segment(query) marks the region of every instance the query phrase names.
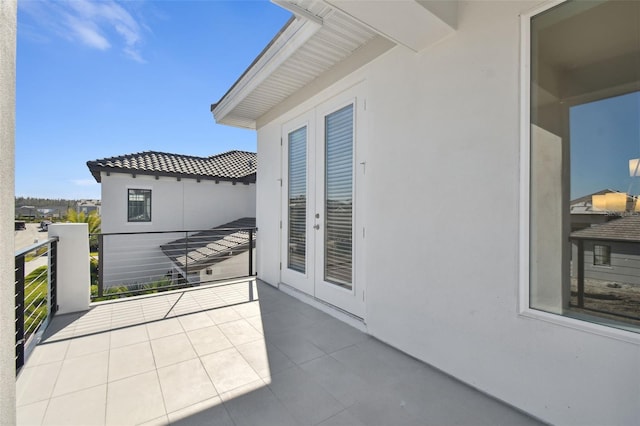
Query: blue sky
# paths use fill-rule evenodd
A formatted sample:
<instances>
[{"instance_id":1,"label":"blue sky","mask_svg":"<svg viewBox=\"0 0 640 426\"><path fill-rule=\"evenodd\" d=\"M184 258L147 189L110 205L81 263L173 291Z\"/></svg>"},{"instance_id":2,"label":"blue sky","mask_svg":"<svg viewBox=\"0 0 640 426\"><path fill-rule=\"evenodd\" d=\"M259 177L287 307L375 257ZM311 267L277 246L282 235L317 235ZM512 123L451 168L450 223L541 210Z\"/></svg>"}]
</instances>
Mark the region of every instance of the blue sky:
<instances>
[{"instance_id":1,"label":"blue sky","mask_svg":"<svg viewBox=\"0 0 640 426\"><path fill-rule=\"evenodd\" d=\"M633 194L640 194L640 177L630 177L629 160L640 157L640 91L628 94L572 107L570 111L571 153L571 199L594 193L604 189L612 189Z\"/></svg>"},{"instance_id":2,"label":"blue sky","mask_svg":"<svg viewBox=\"0 0 640 426\"><path fill-rule=\"evenodd\" d=\"M290 13L267 1L88 1L84 0L46 1L20 0L18 8L18 27L16 105L16 195L49 198L100 198L100 189L85 165L90 160L149 150L204 156L235 149L255 151L256 132L215 124L209 109L229 88L288 20Z\"/></svg>"}]
</instances>

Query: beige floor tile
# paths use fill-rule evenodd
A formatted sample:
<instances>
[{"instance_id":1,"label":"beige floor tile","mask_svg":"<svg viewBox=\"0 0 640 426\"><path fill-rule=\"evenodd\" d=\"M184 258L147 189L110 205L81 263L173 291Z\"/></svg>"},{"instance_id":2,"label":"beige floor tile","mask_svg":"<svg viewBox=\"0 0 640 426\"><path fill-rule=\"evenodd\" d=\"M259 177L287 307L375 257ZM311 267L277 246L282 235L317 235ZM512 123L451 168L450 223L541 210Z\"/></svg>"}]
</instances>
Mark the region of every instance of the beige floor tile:
<instances>
[{"instance_id":1,"label":"beige floor tile","mask_svg":"<svg viewBox=\"0 0 640 426\"><path fill-rule=\"evenodd\" d=\"M227 426L235 426L219 397L214 397L169 414L168 417L172 425L187 426L200 426L204 425Z\"/></svg>"},{"instance_id":2,"label":"beige floor tile","mask_svg":"<svg viewBox=\"0 0 640 426\"><path fill-rule=\"evenodd\" d=\"M163 320L152 322L146 324L148 334L150 339L156 339L180 333L184 331L179 321L175 318L169 318Z\"/></svg>"},{"instance_id":3,"label":"beige floor tile","mask_svg":"<svg viewBox=\"0 0 640 426\"><path fill-rule=\"evenodd\" d=\"M155 370L155 362L151 346L149 342L144 342L113 349L110 352L109 360L108 381L113 381L118 380L145 372Z\"/></svg>"},{"instance_id":4,"label":"beige floor tile","mask_svg":"<svg viewBox=\"0 0 640 426\"><path fill-rule=\"evenodd\" d=\"M107 392L106 425L113 425L117 426L128 425L134 425L154 420L166 415L162 394L156 371L152 371L118 381L108 383Z\"/></svg>"},{"instance_id":5,"label":"beige floor tile","mask_svg":"<svg viewBox=\"0 0 640 426\"><path fill-rule=\"evenodd\" d=\"M106 391L107 386L104 384L98 386L75 392L51 399L44 417L43 425L53 425L57 426L66 425L80 425L84 426L99 425L104 425L105 421Z\"/></svg>"},{"instance_id":6,"label":"beige floor tile","mask_svg":"<svg viewBox=\"0 0 640 426\"><path fill-rule=\"evenodd\" d=\"M263 337L259 332L244 319L220 324L219 327L228 339L236 346L253 341L262 339Z\"/></svg>"},{"instance_id":7,"label":"beige floor tile","mask_svg":"<svg viewBox=\"0 0 640 426\"><path fill-rule=\"evenodd\" d=\"M260 304L257 300L253 302L245 303L233 306L233 309L240 315L244 318L248 318L262 315L261 314Z\"/></svg>"},{"instance_id":8,"label":"beige floor tile","mask_svg":"<svg viewBox=\"0 0 640 426\"><path fill-rule=\"evenodd\" d=\"M27 405L19 406L16 408L17 426L34 426L41 425L44 418L45 412L49 403L48 399Z\"/></svg>"},{"instance_id":9,"label":"beige floor tile","mask_svg":"<svg viewBox=\"0 0 640 426\"><path fill-rule=\"evenodd\" d=\"M179 320L184 330L187 331L199 329L211 326L215 325L214 324L213 320L208 316L206 312L199 312L197 313L191 314L178 317L178 321Z\"/></svg>"},{"instance_id":10,"label":"beige floor tile","mask_svg":"<svg viewBox=\"0 0 640 426\"><path fill-rule=\"evenodd\" d=\"M316 424L329 418L346 409L342 404L315 382L309 374L297 367L272 375L269 386L278 399L292 414L300 423Z\"/></svg>"},{"instance_id":11,"label":"beige floor tile","mask_svg":"<svg viewBox=\"0 0 640 426\"><path fill-rule=\"evenodd\" d=\"M28 363L21 371L16 382L16 400L17 406L25 405L50 398L62 367L63 362L60 361L44 365L30 367Z\"/></svg>"},{"instance_id":12,"label":"beige floor tile","mask_svg":"<svg viewBox=\"0 0 640 426\"><path fill-rule=\"evenodd\" d=\"M258 340L235 347L258 374L261 378L269 378L273 374L296 365L290 360L279 350L273 346L265 344L265 340Z\"/></svg>"},{"instance_id":13,"label":"beige floor tile","mask_svg":"<svg viewBox=\"0 0 640 426\"><path fill-rule=\"evenodd\" d=\"M232 307L223 307L207 311L207 313L214 323L218 325L229 322L238 320L242 318Z\"/></svg>"},{"instance_id":14,"label":"beige floor tile","mask_svg":"<svg viewBox=\"0 0 640 426\"><path fill-rule=\"evenodd\" d=\"M171 424L167 415L158 418L143 422L144 423L140 423L136 426L166 426L170 424Z\"/></svg>"},{"instance_id":15,"label":"beige floor tile","mask_svg":"<svg viewBox=\"0 0 640 426\"><path fill-rule=\"evenodd\" d=\"M77 357L108 350L110 343L110 333L98 333L98 334L76 337L70 340L70 344L67 352L66 359L70 358Z\"/></svg>"},{"instance_id":16,"label":"beige floor tile","mask_svg":"<svg viewBox=\"0 0 640 426\"><path fill-rule=\"evenodd\" d=\"M182 333L153 340L152 339L151 343L156 365L158 368L195 358L198 357L192 346L186 334Z\"/></svg>"},{"instance_id":17,"label":"beige floor tile","mask_svg":"<svg viewBox=\"0 0 640 426\"><path fill-rule=\"evenodd\" d=\"M127 327L111 331L111 338L110 345L111 349L120 347L143 342L149 340L146 325L135 325L137 326Z\"/></svg>"},{"instance_id":18,"label":"beige floor tile","mask_svg":"<svg viewBox=\"0 0 640 426\"><path fill-rule=\"evenodd\" d=\"M223 393L255 381L260 379L258 375L242 356L235 348L225 350L207 355L201 358L202 362L206 369L218 393Z\"/></svg>"},{"instance_id":19,"label":"beige floor tile","mask_svg":"<svg viewBox=\"0 0 640 426\"><path fill-rule=\"evenodd\" d=\"M52 394L54 397L103 384L107 382L107 372L109 355L108 350L79 357L66 359L63 364Z\"/></svg>"},{"instance_id":20,"label":"beige floor tile","mask_svg":"<svg viewBox=\"0 0 640 426\"><path fill-rule=\"evenodd\" d=\"M222 350L230 348L234 345L231 343L217 326L209 326L211 327L201 328L196 330L188 331L187 334L195 350L199 356L201 356Z\"/></svg>"},{"instance_id":21,"label":"beige floor tile","mask_svg":"<svg viewBox=\"0 0 640 426\"><path fill-rule=\"evenodd\" d=\"M249 322L260 334L264 334L264 328L262 318L262 316L256 316L252 317L246 318L247 322Z\"/></svg>"},{"instance_id":22,"label":"beige floor tile","mask_svg":"<svg viewBox=\"0 0 640 426\"><path fill-rule=\"evenodd\" d=\"M41 343L35 347L28 360L30 367L64 360L70 343L69 339L60 341L46 342Z\"/></svg>"},{"instance_id":23,"label":"beige floor tile","mask_svg":"<svg viewBox=\"0 0 640 426\"><path fill-rule=\"evenodd\" d=\"M158 369L158 374L167 412L173 412L218 395L206 371L202 365L199 358L190 360L182 362Z\"/></svg>"}]
</instances>

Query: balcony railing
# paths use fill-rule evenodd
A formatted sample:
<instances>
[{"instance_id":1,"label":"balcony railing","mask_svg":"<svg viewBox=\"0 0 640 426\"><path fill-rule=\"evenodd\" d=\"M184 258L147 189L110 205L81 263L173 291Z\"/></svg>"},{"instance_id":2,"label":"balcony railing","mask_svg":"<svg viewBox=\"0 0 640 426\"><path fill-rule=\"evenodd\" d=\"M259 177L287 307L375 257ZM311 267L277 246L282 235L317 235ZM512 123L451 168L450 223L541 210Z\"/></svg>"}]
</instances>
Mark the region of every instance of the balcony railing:
<instances>
[{"instance_id":1,"label":"balcony railing","mask_svg":"<svg viewBox=\"0 0 640 426\"><path fill-rule=\"evenodd\" d=\"M110 233L90 234L91 258L91 301L97 301L202 285L220 281L256 275L256 245L257 228L223 228L203 230Z\"/></svg>"},{"instance_id":2,"label":"balcony railing","mask_svg":"<svg viewBox=\"0 0 640 426\"><path fill-rule=\"evenodd\" d=\"M57 300L57 238L50 238L45 241L29 246L15 253L15 338L16 372L20 370L29 354L38 341L39 336L58 309Z\"/></svg>"}]
</instances>

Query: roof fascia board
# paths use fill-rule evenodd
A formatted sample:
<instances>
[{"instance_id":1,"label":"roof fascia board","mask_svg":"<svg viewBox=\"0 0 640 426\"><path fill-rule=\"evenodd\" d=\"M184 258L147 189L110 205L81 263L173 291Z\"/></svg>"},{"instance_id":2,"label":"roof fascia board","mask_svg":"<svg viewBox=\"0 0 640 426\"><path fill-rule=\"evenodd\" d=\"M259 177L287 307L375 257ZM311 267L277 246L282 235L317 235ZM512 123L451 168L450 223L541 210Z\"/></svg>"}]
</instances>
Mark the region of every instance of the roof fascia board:
<instances>
[{"instance_id":1,"label":"roof fascia board","mask_svg":"<svg viewBox=\"0 0 640 426\"><path fill-rule=\"evenodd\" d=\"M314 22L320 25L323 25L323 20L318 16L301 7L296 4L289 1L283 0L269 0L273 3L291 12L297 17L301 18L305 18Z\"/></svg>"},{"instance_id":2,"label":"roof fascia board","mask_svg":"<svg viewBox=\"0 0 640 426\"><path fill-rule=\"evenodd\" d=\"M316 22L310 20L297 18L278 38L271 47L248 71L228 94L217 104L213 110L214 119L219 123L223 123L226 116L243 100L264 81L281 65L313 36L322 26Z\"/></svg>"},{"instance_id":3,"label":"roof fascia board","mask_svg":"<svg viewBox=\"0 0 640 426\"><path fill-rule=\"evenodd\" d=\"M133 169L128 169L104 167L97 167L91 170L95 170L98 173L103 172L113 174L135 175L154 176L158 176L170 178L191 179L201 181L203 180L212 181L246 183L255 183L256 177L256 173L254 172L241 177L236 178L220 176L210 176L168 172Z\"/></svg>"},{"instance_id":4,"label":"roof fascia board","mask_svg":"<svg viewBox=\"0 0 640 426\"><path fill-rule=\"evenodd\" d=\"M419 52L454 33L457 25L458 1L438 2L407 0L370 2L366 1L342 0L322 0L328 5L344 13L379 34L398 44L402 45L415 52Z\"/></svg>"}]
</instances>

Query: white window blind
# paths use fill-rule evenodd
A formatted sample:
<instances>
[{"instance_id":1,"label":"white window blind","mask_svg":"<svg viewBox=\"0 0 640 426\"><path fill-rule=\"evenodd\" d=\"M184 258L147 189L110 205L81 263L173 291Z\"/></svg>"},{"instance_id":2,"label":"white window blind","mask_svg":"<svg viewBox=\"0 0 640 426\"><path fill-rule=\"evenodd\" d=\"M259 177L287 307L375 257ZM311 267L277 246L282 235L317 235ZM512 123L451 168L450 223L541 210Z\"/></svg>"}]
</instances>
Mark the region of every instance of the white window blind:
<instances>
[{"instance_id":1,"label":"white window blind","mask_svg":"<svg viewBox=\"0 0 640 426\"><path fill-rule=\"evenodd\" d=\"M306 157L307 145L307 128L305 126L288 134L288 215L288 268L305 274L306 258L306 225L307 203L307 183L306 179L307 171Z\"/></svg>"},{"instance_id":2,"label":"white window blind","mask_svg":"<svg viewBox=\"0 0 640 426\"><path fill-rule=\"evenodd\" d=\"M325 117L325 219L325 237L324 280L347 288L352 287L352 244L353 204L353 105L349 105Z\"/></svg>"}]
</instances>

